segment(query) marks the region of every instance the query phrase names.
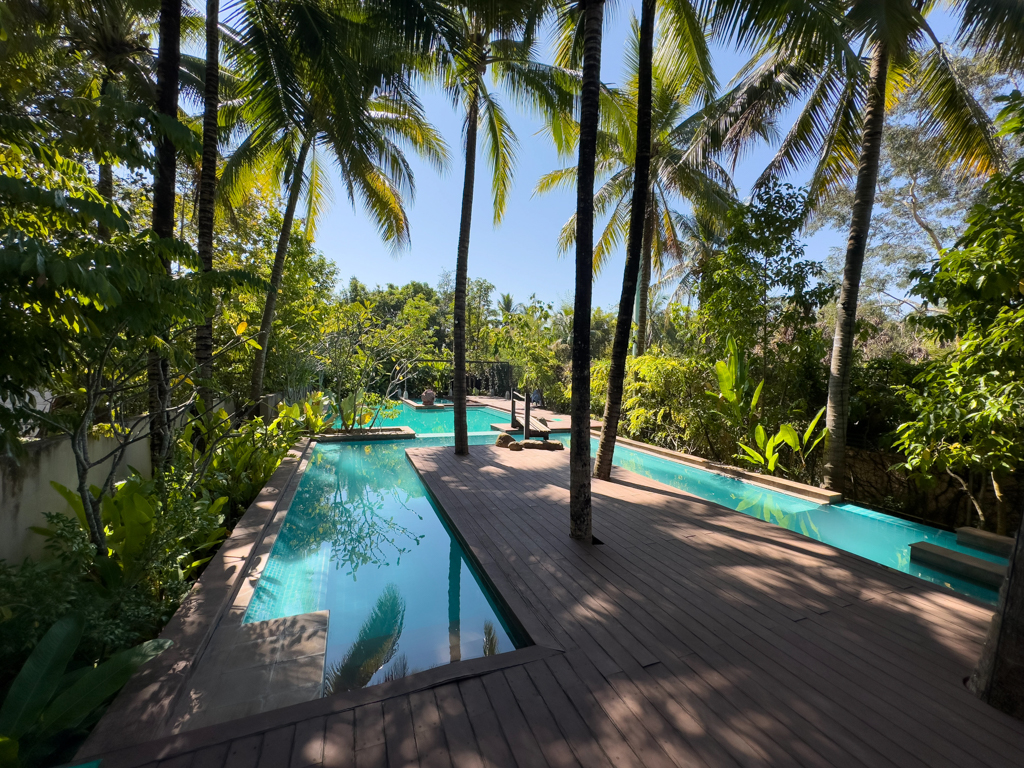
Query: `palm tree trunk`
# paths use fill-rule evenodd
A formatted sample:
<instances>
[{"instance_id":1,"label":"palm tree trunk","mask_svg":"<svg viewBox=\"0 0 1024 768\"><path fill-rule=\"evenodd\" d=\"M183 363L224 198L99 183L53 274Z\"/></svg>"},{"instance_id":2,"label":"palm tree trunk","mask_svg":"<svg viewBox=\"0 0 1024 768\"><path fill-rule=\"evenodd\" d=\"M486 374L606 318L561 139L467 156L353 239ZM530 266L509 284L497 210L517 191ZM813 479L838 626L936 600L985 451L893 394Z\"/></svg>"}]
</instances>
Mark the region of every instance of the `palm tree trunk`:
<instances>
[{"instance_id":1,"label":"palm tree trunk","mask_svg":"<svg viewBox=\"0 0 1024 768\"><path fill-rule=\"evenodd\" d=\"M469 455L466 404L466 296L468 276L468 258L474 190L479 104L478 95L474 94L467 113L467 122L464 182L455 281L453 319L454 375L453 392L455 444L455 455Z\"/></svg>"},{"instance_id":2,"label":"palm tree trunk","mask_svg":"<svg viewBox=\"0 0 1024 768\"><path fill-rule=\"evenodd\" d=\"M968 683L968 687L985 702L1024 721L1024 513L1022 523L1018 530L1006 578L1000 590L998 604L990 625L979 662Z\"/></svg>"},{"instance_id":3,"label":"palm tree trunk","mask_svg":"<svg viewBox=\"0 0 1024 768\"><path fill-rule=\"evenodd\" d=\"M577 218L571 386L570 505L570 536L590 544L592 537L592 518L590 466L590 344L593 268L593 244L594 192L597 135L599 116L601 50L604 0L582 0L584 19L584 53L581 92L577 201Z\"/></svg>"},{"instance_id":4,"label":"palm tree trunk","mask_svg":"<svg viewBox=\"0 0 1024 768\"><path fill-rule=\"evenodd\" d=\"M634 168L634 179L626 262L612 349L603 425L595 464L594 477L609 480L620 415L630 331L641 261L644 257L644 247L647 240L649 177L652 127L651 123L653 33L656 0L643 0L640 25L637 108L637 150Z\"/></svg>"},{"instance_id":5,"label":"palm tree trunk","mask_svg":"<svg viewBox=\"0 0 1024 768\"><path fill-rule=\"evenodd\" d=\"M197 246L203 271L209 274L213 269L214 206L217 178L218 113L219 107L219 0L206 0L206 61L203 127L202 162L199 185ZM195 355L199 376L203 383L200 390L206 409L213 406L209 382L213 373L213 345L212 316L208 315L205 320L196 330Z\"/></svg>"},{"instance_id":6,"label":"palm tree trunk","mask_svg":"<svg viewBox=\"0 0 1024 768\"><path fill-rule=\"evenodd\" d=\"M837 309L837 316L829 378L826 423L829 435L822 487L843 493L845 481L845 454L854 335L859 289L876 188L885 115L885 90L889 56L887 45L882 41L875 43L872 58L860 158L842 283Z\"/></svg>"},{"instance_id":7,"label":"palm tree trunk","mask_svg":"<svg viewBox=\"0 0 1024 768\"><path fill-rule=\"evenodd\" d=\"M173 120L177 120L180 58L180 39L182 0L161 0L159 23L159 46L157 63L156 112ZM170 424L168 416L170 391L168 361L155 350L149 353L147 368L150 423L150 456L154 476L162 471L170 450ZM156 235L163 239L173 238L175 221L176 149L169 136L161 135L156 142L156 163L154 169L152 227ZM170 263L165 260L164 267L170 275Z\"/></svg>"},{"instance_id":8,"label":"palm tree trunk","mask_svg":"<svg viewBox=\"0 0 1024 768\"><path fill-rule=\"evenodd\" d=\"M649 295L652 267L652 252L653 222L649 216L645 224L640 279L637 295L637 318L636 355L640 356L646 353L646 337L649 319L648 315Z\"/></svg>"},{"instance_id":9,"label":"palm tree trunk","mask_svg":"<svg viewBox=\"0 0 1024 768\"><path fill-rule=\"evenodd\" d=\"M312 128L307 128L307 134L304 138L294 168L289 188L289 193L273 266L259 333L257 339L260 348L256 350L253 366L250 393L250 401L254 414L263 396L263 383L270 337L275 314L277 297L282 282L285 263L294 216L301 190L304 169L313 134Z\"/></svg>"},{"instance_id":10,"label":"palm tree trunk","mask_svg":"<svg viewBox=\"0 0 1024 768\"><path fill-rule=\"evenodd\" d=\"M100 162L98 168L97 191L107 202L113 203L114 185L113 180L112 165L108 163ZM99 223L97 229L97 235L99 239L105 241L109 240L111 233L108 227L104 223ZM107 94L110 75L109 70L102 78L100 92L101 98Z\"/></svg>"}]
</instances>

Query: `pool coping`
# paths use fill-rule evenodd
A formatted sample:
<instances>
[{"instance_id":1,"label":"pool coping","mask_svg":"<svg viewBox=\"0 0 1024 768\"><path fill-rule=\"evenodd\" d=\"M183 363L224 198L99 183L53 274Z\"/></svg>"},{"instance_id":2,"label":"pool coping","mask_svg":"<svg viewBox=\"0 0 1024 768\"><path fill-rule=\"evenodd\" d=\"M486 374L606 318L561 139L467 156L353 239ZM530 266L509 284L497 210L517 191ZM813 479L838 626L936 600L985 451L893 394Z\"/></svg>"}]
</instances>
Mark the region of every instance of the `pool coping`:
<instances>
[{"instance_id":1,"label":"pool coping","mask_svg":"<svg viewBox=\"0 0 1024 768\"><path fill-rule=\"evenodd\" d=\"M277 520L277 529L295 493L301 474L316 443L312 438L304 437L291 448L234 528L160 634L160 638L173 640L174 645L138 670L121 690L75 756L80 761L125 749L134 750L140 745L169 734L180 698L188 691L191 680L218 627L228 614L253 567L268 533Z\"/></svg>"},{"instance_id":2,"label":"pool coping","mask_svg":"<svg viewBox=\"0 0 1024 768\"><path fill-rule=\"evenodd\" d=\"M843 502L843 494L781 478L764 475L719 463L697 456L617 436L616 443L638 450L647 452L663 458L667 458L681 464L705 471L731 477L740 481L790 495L818 504L829 505ZM601 429L591 428L592 436L600 437Z\"/></svg>"},{"instance_id":3,"label":"pool coping","mask_svg":"<svg viewBox=\"0 0 1024 768\"><path fill-rule=\"evenodd\" d=\"M347 442L362 442L392 440L413 439L417 437L417 433L409 426L391 426L345 432L323 433L315 435L315 441L324 443Z\"/></svg>"}]
</instances>

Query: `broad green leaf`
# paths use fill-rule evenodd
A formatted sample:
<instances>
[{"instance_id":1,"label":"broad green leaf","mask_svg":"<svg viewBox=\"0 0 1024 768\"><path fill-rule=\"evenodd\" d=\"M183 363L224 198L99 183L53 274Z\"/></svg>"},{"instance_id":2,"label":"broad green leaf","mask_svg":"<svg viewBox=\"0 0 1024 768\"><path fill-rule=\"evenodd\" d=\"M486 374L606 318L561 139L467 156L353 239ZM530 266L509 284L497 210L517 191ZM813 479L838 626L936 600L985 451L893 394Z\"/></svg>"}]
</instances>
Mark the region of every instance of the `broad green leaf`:
<instances>
[{"instance_id":1,"label":"broad green leaf","mask_svg":"<svg viewBox=\"0 0 1024 768\"><path fill-rule=\"evenodd\" d=\"M756 464L760 465L764 465L765 461L762 455L753 449L742 443L738 443L739 447L743 449Z\"/></svg>"},{"instance_id":2,"label":"broad green leaf","mask_svg":"<svg viewBox=\"0 0 1024 768\"><path fill-rule=\"evenodd\" d=\"M810 439L818 422L827 409L823 406L817 413L805 431L803 438L803 443L805 446Z\"/></svg>"},{"instance_id":3,"label":"broad green leaf","mask_svg":"<svg viewBox=\"0 0 1024 768\"><path fill-rule=\"evenodd\" d=\"M764 380L762 380L758 385L752 397L750 408L750 412L753 414L755 411L761 395L764 384Z\"/></svg>"},{"instance_id":4,"label":"broad green leaf","mask_svg":"<svg viewBox=\"0 0 1024 768\"><path fill-rule=\"evenodd\" d=\"M789 424L782 424L779 428L778 436L794 451L799 452L800 450L800 442L798 434L793 426Z\"/></svg>"},{"instance_id":5,"label":"broad green leaf","mask_svg":"<svg viewBox=\"0 0 1024 768\"><path fill-rule=\"evenodd\" d=\"M83 503L81 496L56 481L51 481L50 485L65 499L78 518L84 530L89 531L88 521L85 514Z\"/></svg>"},{"instance_id":6,"label":"broad green leaf","mask_svg":"<svg viewBox=\"0 0 1024 768\"><path fill-rule=\"evenodd\" d=\"M170 639L155 639L117 654L82 677L66 691L56 698L43 714L40 726L40 738L77 726L94 710L124 685L138 667L161 653L174 644Z\"/></svg>"},{"instance_id":7,"label":"broad green leaf","mask_svg":"<svg viewBox=\"0 0 1024 768\"><path fill-rule=\"evenodd\" d=\"M248 326L247 322L242 322L238 324L235 330L236 335L240 336L243 332L244 333Z\"/></svg>"},{"instance_id":8,"label":"broad green leaf","mask_svg":"<svg viewBox=\"0 0 1024 768\"><path fill-rule=\"evenodd\" d=\"M79 643L84 627L84 617L74 612L66 615L56 622L46 633L33 650L12 684L0 710L0 734L14 738L19 738L31 729L38 721L42 712L54 694Z\"/></svg>"},{"instance_id":9,"label":"broad green leaf","mask_svg":"<svg viewBox=\"0 0 1024 768\"><path fill-rule=\"evenodd\" d=\"M764 451L767 440L767 435L763 425L758 424L755 429L755 440L758 447Z\"/></svg>"}]
</instances>

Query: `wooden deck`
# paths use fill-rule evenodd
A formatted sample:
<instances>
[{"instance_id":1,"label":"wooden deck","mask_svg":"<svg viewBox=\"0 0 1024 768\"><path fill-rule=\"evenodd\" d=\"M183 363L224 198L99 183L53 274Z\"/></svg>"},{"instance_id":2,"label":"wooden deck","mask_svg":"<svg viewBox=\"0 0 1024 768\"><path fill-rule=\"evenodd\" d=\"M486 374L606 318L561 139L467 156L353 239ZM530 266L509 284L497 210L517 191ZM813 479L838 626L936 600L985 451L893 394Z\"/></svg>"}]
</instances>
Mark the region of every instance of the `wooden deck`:
<instances>
[{"instance_id":1,"label":"wooden deck","mask_svg":"<svg viewBox=\"0 0 1024 768\"><path fill-rule=\"evenodd\" d=\"M455 458L451 448L409 449L408 454L501 597L531 635L537 646L499 656L463 662L359 692L353 700L324 699L193 732L108 756L103 768L132 765L188 768L207 766L584 766L764 766L887 765L924 768L1024 765L1024 725L971 697L962 684L977 657L991 612L943 589L617 469L611 482L594 482L594 533L604 543L586 547L567 538L567 453L521 452L474 446L469 457Z\"/></svg>"}]
</instances>

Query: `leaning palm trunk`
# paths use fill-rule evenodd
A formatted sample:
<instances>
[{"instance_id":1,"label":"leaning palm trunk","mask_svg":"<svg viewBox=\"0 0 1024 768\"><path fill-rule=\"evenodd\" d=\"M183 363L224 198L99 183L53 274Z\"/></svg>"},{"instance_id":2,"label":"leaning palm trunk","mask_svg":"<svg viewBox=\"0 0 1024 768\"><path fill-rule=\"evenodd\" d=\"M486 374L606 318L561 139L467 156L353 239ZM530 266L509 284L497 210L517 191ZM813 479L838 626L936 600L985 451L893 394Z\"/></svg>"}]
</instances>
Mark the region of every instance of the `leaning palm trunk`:
<instances>
[{"instance_id":1,"label":"leaning palm trunk","mask_svg":"<svg viewBox=\"0 0 1024 768\"><path fill-rule=\"evenodd\" d=\"M177 120L180 58L181 0L162 0L159 21L159 46L157 66L156 111L171 120ZM167 359L154 350L149 353L147 370L148 384L148 403L150 418L150 453L153 474L160 474L170 451L169 392L169 367ZM156 159L153 188L152 228L160 239L173 239L175 220L176 149L170 137L164 134L156 141ZM170 263L165 261L165 268L170 275Z\"/></svg>"},{"instance_id":2,"label":"leaning palm trunk","mask_svg":"<svg viewBox=\"0 0 1024 768\"><path fill-rule=\"evenodd\" d=\"M889 56L886 44L880 41L875 44L871 66L860 158L842 283L837 309L837 316L829 379L826 421L829 435L823 482L823 487L843 493L845 481L845 453L854 337L859 289L876 188L885 115L885 91Z\"/></svg>"},{"instance_id":3,"label":"leaning palm trunk","mask_svg":"<svg viewBox=\"0 0 1024 768\"><path fill-rule=\"evenodd\" d=\"M269 343L276 307L276 300L282 282L285 263L295 212L301 191L303 174L312 137L312 129L309 128L301 146L299 154L294 165L282 227L277 247L259 333L257 341L259 346L254 357L250 394L253 415L257 411L263 395L263 383Z\"/></svg>"},{"instance_id":4,"label":"leaning palm trunk","mask_svg":"<svg viewBox=\"0 0 1024 768\"><path fill-rule=\"evenodd\" d=\"M590 463L590 319L592 302L594 191L597 136L599 117L601 49L604 0L585 0L583 5L584 19L584 53L580 106L575 277L575 291L572 349L570 479L570 537L590 543L592 536L592 519Z\"/></svg>"},{"instance_id":5,"label":"leaning palm trunk","mask_svg":"<svg viewBox=\"0 0 1024 768\"><path fill-rule=\"evenodd\" d=\"M203 125L202 161L199 185L197 248L203 271L208 273L213 270L214 205L217 179L217 161L219 93L219 0L207 0L206 11L206 60ZM195 352L196 363L203 385L200 391L207 409L212 406L209 382L212 376L213 341L212 316L207 316L204 322L196 329Z\"/></svg>"},{"instance_id":6,"label":"leaning palm trunk","mask_svg":"<svg viewBox=\"0 0 1024 768\"><path fill-rule=\"evenodd\" d=\"M479 102L479 95L474 92L467 114L466 146L464 184L456 268L453 315L454 376L453 387L455 450L456 455L469 455L466 404L466 298L468 275L468 257L474 189Z\"/></svg>"},{"instance_id":7,"label":"leaning palm trunk","mask_svg":"<svg viewBox=\"0 0 1024 768\"><path fill-rule=\"evenodd\" d=\"M644 259L649 217L647 201L649 186L651 140L653 31L656 6L655 0L643 0L640 26L637 107L637 144L626 263L613 342L602 430L595 465L594 476L600 479L609 479L621 410L626 361L640 263Z\"/></svg>"},{"instance_id":8,"label":"leaning palm trunk","mask_svg":"<svg viewBox=\"0 0 1024 768\"><path fill-rule=\"evenodd\" d=\"M985 702L1024 721L1024 514L1018 530L1006 577L1000 590L999 599L977 667L969 680L968 687Z\"/></svg>"}]
</instances>

